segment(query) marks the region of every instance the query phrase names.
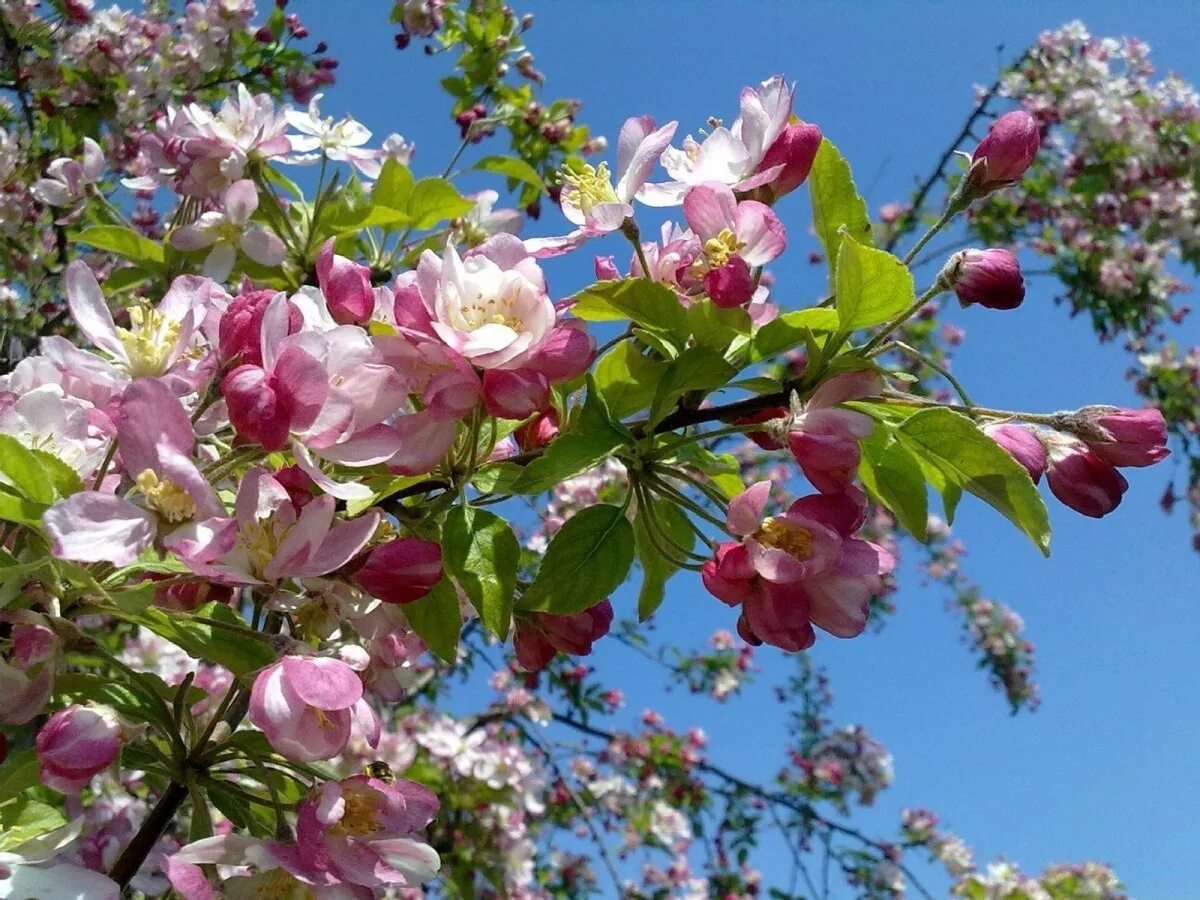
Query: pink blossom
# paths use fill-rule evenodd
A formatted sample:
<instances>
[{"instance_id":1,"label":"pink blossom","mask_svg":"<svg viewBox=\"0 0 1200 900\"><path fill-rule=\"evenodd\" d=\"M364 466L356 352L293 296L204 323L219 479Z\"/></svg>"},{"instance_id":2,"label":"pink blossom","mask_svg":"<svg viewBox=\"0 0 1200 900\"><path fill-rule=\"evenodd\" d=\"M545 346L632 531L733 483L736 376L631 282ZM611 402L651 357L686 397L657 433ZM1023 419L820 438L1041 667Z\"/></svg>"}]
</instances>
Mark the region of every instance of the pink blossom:
<instances>
[{"instance_id":1,"label":"pink blossom","mask_svg":"<svg viewBox=\"0 0 1200 900\"><path fill-rule=\"evenodd\" d=\"M988 308L1002 310L1014 309L1022 304L1025 294L1025 285L1018 261L1010 251L1002 249L975 250L969 249L956 254L947 267L955 292L963 308L975 303Z\"/></svg>"},{"instance_id":2,"label":"pink blossom","mask_svg":"<svg viewBox=\"0 0 1200 900\"><path fill-rule=\"evenodd\" d=\"M573 615L556 615L540 612L527 615L519 615L516 621L513 642L515 651L521 666L530 671L536 671L546 667L558 652L579 656L591 654L594 643L609 632L614 613L610 603L606 598L588 609Z\"/></svg>"},{"instance_id":3,"label":"pink blossom","mask_svg":"<svg viewBox=\"0 0 1200 900\"><path fill-rule=\"evenodd\" d=\"M170 239L172 245L184 251L193 251L211 247L201 269L203 275L223 283L229 276L235 263L238 250L255 262L266 267L278 267L284 260L286 249L279 237L258 225L251 223L251 217L258 206L258 192L253 182L246 178L232 183L223 194L223 211L205 211L195 223L180 227L171 232Z\"/></svg>"},{"instance_id":4,"label":"pink blossom","mask_svg":"<svg viewBox=\"0 0 1200 900\"><path fill-rule=\"evenodd\" d=\"M1078 411L1088 427L1080 433L1095 454L1117 467L1143 467L1155 464L1168 456L1166 423L1161 411L1155 408L1127 409L1109 406L1089 406Z\"/></svg>"},{"instance_id":5,"label":"pink blossom","mask_svg":"<svg viewBox=\"0 0 1200 900\"><path fill-rule=\"evenodd\" d=\"M157 539L166 547L193 554L215 541L225 526L225 510L192 459L195 434L188 415L170 389L161 380L141 378L131 383L118 405L117 438L124 470L135 491L127 498L97 491L79 491L44 512L43 522L54 557L82 562L106 561L119 566L128 564Z\"/></svg>"},{"instance_id":6,"label":"pink blossom","mask_svg":"<svg viewBox=\"0 0 1200 900\"><path fill-rule=\"evenodd\" d=\"M166 859L164 868L171 886L183 900L219 900L224 897L296 896L321 900L371 900L376 895L369 889L340 883L331 875L318 867L322 860L314 860L302 853L297 846L230 833L203 839L190 843ZM222 878L220 891L214 888L201 866L213 865L253 870Z\"/></svg>"},{"instance_id":7,"label":"pink blossom","mask_svg":"<svg viewBox=\"0 0 1200 900\"><path fill-rule=\"evenodd\" d=\"M1086 516L1099 518L1113 511L1119 504L1128 486L1126 480L1112 465L1084 443L1061 437L1047 443L1048 459L1047 482L1053 494L1067 506Z\"/></svg>"},{"instance_id":8,"label":"pink blossom","mask_svg":"<svg viewBox=\"0 0 1200 900\"><path fill-rule=\"evenodd\" d=\"M336 659L316 657L286 656L256 675L250 698L248 719L266 735L273 748L289 759L306 762L332 758L344 750L355 727L362 732L372 747L379 739L380 724L374 712L362 697L363 689L359 676L345 663Z\"/></svg>"},{"instance_id":9,"label":"pink blossom","mask_svg":"<svg viewBox=\"0 0 1200 900\"><path fill-rule=\"evenodd\" d=\"M550 384L546 377L540 373L528 370L494 370L485 371L483 378L484 401L488 412L502 418L521 420L546 407L550 398Z\"/></svg>"},{"instance_id":10,"label":"pink blossom","mask_svg":"<svg viewBox=\"0 0 1200 900\"><path fill-rule=\"evenodd\" d=\"M59 642L46 617L29 610L13 610L0 614L0 621L9 625L11 648L6 658L0 660L0 724L24 725L43 711L51 695L59 649Z\"/></svg>"},{"instance_id":11,"label":"pink blossom","mask_svg":"<svg viewBox=\"0 0 1200 900\"><path fill-rule=\"evenodd\" d=\"M369 552L364 563L355 573L354 578L367 593L387 603L409 603L424 597L442 578L442 561L441 548L435 543L413 537L396 538L379 545Z\"/></svg>"},{"instance_id":12,"label":"pink blossom","mask_svg":"<svg viewBox=\"0 0 1200 900\"><path fill-rule=\"evenodd\" d=\"M758 188L756 193L764 195L771 203L798 188L808 177L822 141L822 134L819 127L810 123L788 124L770 147L758 167L759 171L779 170L772 181Z\"/></svg>"},{"instance_id":13,"label":"pink blossom","mask_svg":"<svg viewBox=\"0 0 1200 900\"><path fill-rule=\"evenodd\" d=\"M877 395L883 386L880 376L869 370L859 370L838 375L822 384L798 413L794 413L787 425L787 444L808 480L822 493L837 493L854 481L861 454L859 442L873 431L873 421L863 413L837 408L841 402Z\"/></svg>"},{"instance_id":14,"label":"pink blossom","mask_svg":"<svg viewBox=\"0 0 1200 900\"><path fill-rule=\"evenodd\" d=\"M390 784L362 774L333 782L325 782L318 791L300 804L297 815L297 846L302 856L319 862L319 867L341 882L375 888L391 885L419 885L434 878L440 867L439 855L424 841L422 833L439 810L438 798L419 783L400 779Z\"/></svg>"},{"instance_id":15,"label":"pink blossom","mask_svg":"<svg viewBox=\"0 0 1200 900\"><path fill-rule=\"evenodd\" d=\"M993 122L986 137L979 144L972 155L972 163L968 176L969 183L977 191L986 193L1018 181L1035 160L1040 146L1040 134L1038 124L1031 115L1023 110L1015 110L1001 116Z\"/></svg>"},{"instance_id":16,"label":"pink blossom","mask_svg":"<svg viewBox=\"0 0 1200 900\"><path fill-rule=\"evenodd\" d=\"M220 540L212 543L201 553L180 552L185 562L198 573L236 584L273 583L290 578L309 578L327 574L349 563L361 550L377 529L380 517L376 509L348 521L334 523L336 500L326 493L315 497L297 513L286 488L261 467L249 469L241 481L235 501L235 519L221 529Z\"/></svg>"},{"instance_id":17,"label":"pink blossom","mask_svg":"<svg viewBox=\"0 0 1200 900\"><path fill-rule=\"evenodd\" d=\"M751 200L738 202L730 188L720 183L704 183L689 190L683 202L683 211L688 224L700 242L702 256L693 265L695 275L702 278L706 290L717 304L724 307L734 307L750 302L755 286L750 275L750 267L759 267L777 258L786 247L786 232L782 224L767 205Z\"/></svg>"},{"instance_id":18,"label":"pink blossom","mask_svg":"<svg viewBox=\"0 0 1200 900\"><path fill-rule=\"evenodd\" d=\"M252 290L235 296L221 315L218 327L218 354L222 365L246 364L262 367L262 327L267 308L277 292L269 290ZM289 303L285 334L298 332L303 324L303 318L298 308Z\"/></svg>"},{"instance_id":19,"label":"pink blossom","mask_svg":"<svg viewBox=\"0 0 1200 900\"><path fill-rule=\"evenodd\" d=\"M371 282L370 269L334 253L334 241L331 237L322 247L316 259L316 271L321 292L325 299L330 313L339 324L363 324L371 318L375 305L375 297Z\"/></svg>"},{"instance_id":20,"label":"pink blossom","mask_svg":"<svg viewBox=\"0 0 1200 900\"><path fill-rule=\"evenodd\" d=\"M986 426L984 432L998 444L1028 471L1035 484L1039 482L1046 469L1047 461L1046 450L1041 441L1031 429L1022 425L1003 424Z\"/></svg>"},{"instance_id":21,"label":"pink blossom","mask_svg":"<svg viewBox=\"0 0 1200 900\"><path fill-rule=\"evenodd\" d=\"M750 643L766 642L790 652L805 649L815 641L814 625L840 637L854 637L865 629L869 597L882 589L881 576L891 572L896 560L881 546L853 537L866 519L866 498L854 488L843 494L810 495L794 502L784 515L762 518L771 484L762 480L731 501L727 522L729 532L742 540L721 544L701 573L706 588L726 604L743 606L738 630Z\"/></svg>"},{"instance_id":22,"label":"pink blossom","mask_svg":"<svg viewBox=\"0 0 1200 900\"><path fill-rule=\"evenodd\" d=\"M83 198L88 187L101 179L105 166L105 158L99 145L92 138L84 137L82 163L69 157L55 159L47 168L47 177L38 180L31 186L31 192L38 201L47 205L58 207L70 206Z\"/></svg>"},{"instance_id":23,"label":"pink blossom","mask_svg":"<svg viewBox=\"0 0 1200 900\"><path fill-rule=\"evenodd\" d=\"M39 730L35 739L35 748L40 768L40 779L44 785L62 793L77 793L87 786L93 777L114 762L121 749L122 737L122 725L115 712L105 707L87 707L76 704L54 713Z\"/></svg>"}]
</instances>

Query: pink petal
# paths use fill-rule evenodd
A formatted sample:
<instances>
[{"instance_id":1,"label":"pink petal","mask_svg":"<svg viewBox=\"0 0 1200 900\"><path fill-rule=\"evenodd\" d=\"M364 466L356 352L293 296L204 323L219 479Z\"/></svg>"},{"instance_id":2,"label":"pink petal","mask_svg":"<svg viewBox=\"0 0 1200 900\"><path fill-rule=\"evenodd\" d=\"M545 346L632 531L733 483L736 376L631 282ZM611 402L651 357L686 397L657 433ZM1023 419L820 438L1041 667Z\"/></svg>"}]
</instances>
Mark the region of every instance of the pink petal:
<instances>
[{"instance_id":1,"label":"pink petal","mask_svg":"<svg viewBox=\"0 0 1200 900\"><path fill-rule=\"evenodd\" d=\"M155 518L152 514L116 496L89 491L75 494L43 513L43 525L52 542L51 553L57 558L81 562L108 562L116 566L128 565L153 541L156 531Z\"/></svg>"},{"instance_id":2,"label":"pink petal","mask_svg":"<svg viewBox=\"0 0 1200 900\"><path fill-rule=\"evenodd\" d=\"M678 123L673 121L654 131L654 119L648 116L630 118L623 124L618 138L616 175L618 180L615 190L619 198L627 202L631 200L645 184L650 173L673 137Z\"/></svg>"},{"instance_id":3,"label":"pink petal","mask_svg":"<svg viewBox=\"0 0 1200 900\"><path fill-rule=\"evenodd\" d=\"M756 531L762 523L763 515L770 493L771 481L763 480L750 486L730 502L727 517L727 525L730 533L740 537L748 536Z\"/></svg>"},{"instance_id":4,"label":"pink petal","mask_svg":"<svg viewBox=\"0 0 1200 900\"><path fill-rule=\"evenodd\" d=\"M786 247L786 231L779 219L769 207L759 202L747 200L738 204L734 218L735 222L733 229L739 243L746 244L737 252L750 266L764 265L781 255Z\"/></svg>"},{"instance_id":5,"label":"pink petal","mask_svg":"<svg viewBox=\"0 0 1200 900\"><path fill-rule=\"evenodd\" d=\"M355 519L340 523L331 529L316 553L304 567L302 574L306 577L326 574L340 568L349 562L366 544L374 534L379 525L380 515L378 511L372 510Z\"/></svg>"},{"instance_id":6,"label":"pink petal","mask_svg":"<svg viewBox=\"0 0 1200 900\"><path fill-rule=\"evenodd\" d=\"M126 355L123 345L117 336L113 319L98 283L90 268L81 260L77 260L68 265L65 277L68 306L77 325L95 346L120 359L124 359Z\"/></svg>"},{"instance_id":7,"label":"pink petal","mask_svg":"<svg viewBox=\"0 0 1200 900\"><path fill-rule=\"evenodd\" d=\"M688 192L683 201L683 212L689 226L703 242L716 237L725 229L735 230L736 215L738 204L731 189L726 185L716 182L709 182L694 187Z\"/></svg>"},{"instance_id":8,"label":"pink petal","mask_svg":"<svg viewBox=\"0 0 1200 900\"><path fill-rule=\"evenodd\" d=\"M321 657L305 657L285 656L282 660L283 673L289 686L302 701L309 706L325 711L351 709L362 697L362 682L358 675L348 666L339 660Z\"/></svg>"}]
</instances>

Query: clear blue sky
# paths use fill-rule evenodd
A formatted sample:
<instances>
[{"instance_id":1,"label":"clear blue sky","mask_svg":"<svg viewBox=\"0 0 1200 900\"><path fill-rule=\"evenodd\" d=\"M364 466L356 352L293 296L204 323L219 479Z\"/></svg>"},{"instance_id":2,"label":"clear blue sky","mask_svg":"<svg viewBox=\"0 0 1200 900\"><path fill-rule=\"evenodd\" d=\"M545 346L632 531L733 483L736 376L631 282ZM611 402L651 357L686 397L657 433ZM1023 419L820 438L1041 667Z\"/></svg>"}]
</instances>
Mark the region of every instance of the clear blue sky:
<instances>
[{"instance_id":1,"label":"clear blue sky","mask_svg":"<svg viewBox=\"0 0 1200 900\"><path fill-rule=\"evenodd\" d=\"M979 850L982 861L1004 853L1032 873L1051 861L1093 858L1113 863L1136 897L1194 899L1200 842L1195 799L1200 793L1200 699L1196 687L1194 620L1200 571L1182 520L1163 516L1156 504L1171 472L1169 462L1156 469L1127 471L1131 488L1118 512L1101 521L1086 520L1051 501L1055 551L1050 561L982 504L965 501L955 529L972 550L965 566L986 592L1018 608L1038 649L1043 707L1012 719L960 641L958 620L943 610L944 596L905 566L897 614L882 633L848 642L820 639L813 656L833 674L838 722L861 722L895 754L896 782L859 821L890 833L902 806L929 806ZM517 5L537 16L529 40L554 96L580 96L584 120L612 139L625 116L644 113L681 122L681 136L712 115L733 118L739 88L779 72L798 83L796 111L840 145L873 207L905 196L959 126L972 101L971 84L991 82L1000 60L1011 58L1041 31L1081 17L1096 35L1135 34L1150 43L1157 66L1199 81L1200 9L1193 3L836 3L543 0ZM1052 303L1056 282L1035 279L1019 312L994 314L978 308L952 318L968 331L955 368L979 402L1012 409L1058 409L1094 402L1138 403L1123 375L1127 360L1118 347L1098 347L1085 321L1074 321ZM325 99L326 113L351 111L381 137L394 130L417 142L417 173L436 174L456 145L456 131L433 93L444 66L413 50L395 52L383 2L295 0L292 6L341 61L338 84ZM724 707L675 693L665 701L645 689L659 677L618 646L599 653L600 666L619 667L632 714L655 704L679 725L701 724L711 736L713 760L754 778L767 779L778 765L785 714L764 690ZM659 636L694 644L733 618L692 579L679 575L660 614ZM805 193L799 191L779 207L792 239L789 253L775 267L779 296L801 304L818 295L823 275L805 262L812 247ZM585 252L551 267L552 286L564 295L588 279L591 255ZM786 660L768 648L759 653L763 688L788 670ZM533 233L562 233L568 226L549 208ZM785 875L783 853L755 860L768 875ZM1200 343L1200 327L1181 329L1180 340ZM631 611L633 598L624 592L613 599ZM627 253L616 241L601 252Z\"/></svg>"}]
</instances>

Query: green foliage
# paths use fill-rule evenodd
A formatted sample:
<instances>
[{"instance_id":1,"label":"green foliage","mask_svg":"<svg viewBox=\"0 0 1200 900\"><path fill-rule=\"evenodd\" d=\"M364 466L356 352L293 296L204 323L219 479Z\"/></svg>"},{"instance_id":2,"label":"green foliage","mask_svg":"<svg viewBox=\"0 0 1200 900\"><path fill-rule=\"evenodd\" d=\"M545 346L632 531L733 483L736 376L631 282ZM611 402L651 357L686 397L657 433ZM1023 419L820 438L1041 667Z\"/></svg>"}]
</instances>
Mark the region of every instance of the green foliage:
<instances>
[{"instance_id":1,"label":"green foliage","mask_svg":"<svg viewBox=\"0 0 1200 900\"><path fill-rule=\"evenodd\" d=\"M910 450L896 437L892 428L885 425L877 425L870 436L861 442L862 456L858 472L865 490L871 498L893 512L903 527L917 540L924 541L927 533L928 501L925 476L919 463Z\"/></svg>"},{"instance_id":2,"label":"green foliage","mask_svg":"<svg viewBox=\"0 0 1200 900\"><path fill-rule=\"evenodd\" d=\"M512 490L517 493L534 494L546 491L563 480L600 463L631 438L628 432L613 421L594 382L590 382L586 401L574 426L568 433L560 434L546 449L540 457L531 462L512 484Z\"/></svg>"},{"instance_id":3,"label":"green foliage","mask_svg":"<svg viewBox=\"0 0 1200 900\"><path fill-rule=\"evenodd\" d=\"M620 419L647 407L654 399L658 383L663 377L668 364L656 355L646 353L638 342L631 340L623 340L606 352L598 361L594 370L595 388L606 404L613 418Z\"/></svg>"},{"instance_id":4,"label":"green foliage","mask_svg":"<svg viewBox=\"0 0 1200 900\"><path fill-rule=\"evenodd\" d=\"M706 393L724 385L737 373L735 367L727 362L719 351L708 347L698 346L686 350L668 364L664 373L657 385L649 420L653 426L670 413L675 401L688 392L695 391Z\"/></svg>"},{"instance_id":5,"label":"green foliage","mask_svg":"<svg viewBox=\"0 0 1200 900\"><path fill-rule=\"evenodd\" d=\"M445 661L452 664L456 661L459 641L462 628L462 619L457 592L450 579L443 577L430 591L427 595L413 602L404 604L403 610L413 630L426 644L432 652Z\"/></svg>"},{"instance_id":6,"label":"green foliage","mask_svg":"<svg viewBox=\"0 0 1200 900\"><path fill-rule=\"evenodd\" d=\"M572 312L579 318L589 321L613 321L628 320L636 324L665 345L673 356L683 349L689 332L687 313L674 292L654 281L644 278L596 282L578 294Z\"/></svg>"},{"instance_id":7,"label":"green foliage","mask_svg":"<svg viewBox=\"0 0 1200 900\"><path fill-rule=\"evenodd\" d=\"M886 251L874 249L859 243L843 232L836 272L836 309L841 328L846 332L880 325L893 319L915 302L913 277L907 267L896 257Z\"/></svg>"},{"instance_id":8,"label":"green foliage","mask_svg":"<svg viewBox=\"0 0 1200 900\"><path fill-rule=\"evenodd\" d=\"M535 580L524 592L519 604L522 609L539 610L561 615L571 615L585 610L606 597L623 582L631 566L634 553L633 529L623 509L608 503L584 508L568 519L549 544Z\"/></svg>"},{"instance_id":9,"label":"green foliage","mask_svg":"<svg viewBox=\"0 0 1200 900\"><path fill-rule=\"evenodd\" d=\"M510 525L502 518L486 510L465 505L452 508L443 525L442 539L443 557L447 568L461 586L479 613L485 627L503 641L507 638L511 623L517 574L521 551L520 545Z\"/></svg>"},{"instance_id":10,"label":"green foliage","mask_svg":"<svg viewBox=\"0 0 1200 900\"><path fill-rule=\"evenodd\" d=\"M0 852L9 852L66 824L67 820L60 810L46 803L27 797L17 797L0 804Z\"/></svg>"},{"instance_id":11,"label":"green foliage","mask_svg":"<svg viewBox=\"0 0 1200 900\"><path fill-rule=\"evenodd\" d=\"M164 251L162 245L143 236L129 228L113 225L101 225L86 228L78 235L77 240L98 250L109 252L121 257L147 270L154 271L161 269L165 261Z\"/></svg>"},{"instance_id":12,"label":"green foliage","mask_svg":"<svg viewBox=\"0 0 1200 900\"><path fill-rule=\"evenodd\" d=\"M653 536L649 533L650 519L644 511L634 520L634 533L637 558L643 573L642 583L639 591L637 609L639 621L644 621L654 614L665 598L665 587L668 580L678 569L656 544L665 542L666 546L678 552L677 548L691 550L695 543L695 535L685 512L674 503L663 498L654 498L653 503L652 518L659 534Z\"/></svg>"},{"instance_id":13,"label":"green foliage","mask_svg":"<svg viewBox=\"0 0 1200 900\"><path fill-rule=\"evenodd\" d=\"M871 225L865 201L858 193L848 164L836 147L827 138L822 140L808 179L812 203L813 227L824 249L829 268L829 290L835 292L835 277L841 245L841 233L843 229L856 241L867 244L871 243Z\"/></svg>"}]
</instances>

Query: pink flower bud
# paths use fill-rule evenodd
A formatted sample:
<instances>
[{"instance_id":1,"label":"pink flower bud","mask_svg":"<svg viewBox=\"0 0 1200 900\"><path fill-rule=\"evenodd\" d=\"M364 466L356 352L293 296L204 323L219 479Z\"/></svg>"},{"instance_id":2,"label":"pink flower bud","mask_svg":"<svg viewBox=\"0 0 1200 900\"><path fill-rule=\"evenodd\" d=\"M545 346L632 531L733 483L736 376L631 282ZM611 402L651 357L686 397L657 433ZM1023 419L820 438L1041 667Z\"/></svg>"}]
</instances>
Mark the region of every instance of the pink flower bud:
<instances>
[{"instance_id":1,"label":"pink flower bud","mask_svg":"<svg viewBox=\"0 0 1200 900\"><path fill-rule=\"evenodd\" d=\"M332 316L340 324L363 324L371 318L375 304L375 295L371 284L370 269L334 253L334 242L332 238L322 246L315 263L319 286Z\"/></svg>"},{"instance_id":2,"label":"pink flower bud","mask_svg":"<svg viewBox=\"0 0 1200 900\"><path fill-rule=\"evenodd\" d=\"M734 424L740 425L761 423L785 417L788 413L787 407L775 406L760 411L734 420ZM758 446L765 450L778 450L783 449L788 445L784 441L765 430L748 432L744 435L751 440Z\"/></svg>"},{"instance_id":3,"label":"pink flower bud","mask_svg":"<svg viewBox=\"0 0 1200 900\"><path fill-rule=\"evenodd\" d=\"M1035 484L1039 482L1046 469L1047 461L1045 448L1037 436L1024 426L1008 424L986 426L985 433L1027 470Z\"/></svg>"},{"instance_id":4,"label":"pink flower bud","mask_svg":"<svg viewBox=\"0 0 1200 900\"><path fill-rule=\"evenodd\" d=\"M1060 441L1050 445L1047 481L1053 494L1064 504L1086 516L1099 518L1113 511L1119 504L1128 484L1122 475L1110 464L1082 443L1073 441Z\"/></svg>"},{"instance_id":5,"label":"pink flower bud","mask_svg":"<svg viewBox=\"0 0 1200 900\"><path fill-rule=\"evenodd\" d=\"M550 387L548 380L540 373L524 369L514 370L488 369L484 371L483 380L484 401L488 412L502 418L521 420L544 408L549 403Z\"/></svg>"},{"instance_id":6,"label":"pink flower bud","mask_svg":"<svg viewBox=\"0 0 1200 900\"><path fill-rule=\"evenodd\" d=\"M586 330L586 326L582 321L572 319L565 321L559 321L527 364L527 368L540 373L553 383L572 379L585 372L595 357L596 347L594 338Z\"/></svg>"},{"instance_id":7,"label":"pink flower bud","mask_svg":"<svg viewBox=\"0 0 1200 900\"><path fill-rule=\"evenodd\" d=\"M750 268L747 262L739 256L729 257L728 262L717 268L711 269L703 275L703 288L716 305L723 308L735 308L746 304L753 298L754 286Z\"/></svg>"},{"instance_id":8,"label":"pink flower bud","mask_svg":"<svg viewBox=\"0 0 1200 900\"><path fill-rule=\"evenodd\" d=\"M530 671L536 671L546 667L558 652L574 655L587 655L591 653L594 643L608 633L614 615L610 602L606 599L580 613L567 616L538 613L517 619L514 637L514 647L518 660L522 667Z\"/></svg>"},{"instance_id":9,"label":"pink flower bud","mask_svg":"<svg viewBox=\"0 0 1200 900\"><path fill-rule=\"evenodd\" d=\"M262 366L261 339L262 320L266 309L276 292L268 290L246 292L233 298L219 320L219 359L223 366L249 364ZM288 335L299 331L302 324L302 316L299 309L288 302Z\"/></svg>"},{"instance_id":10,"label":"pink flower bud","mask_svg":"<svg viewBox=\"0 0 1200 900\"><path fill-rule=\"evenodd\" d=\"M783 169L767 187L773 201L795 190L807 179L822 141L822 133L818 126L809 123L789 124L767 151L756 171L763 171L782 164Z\"/></svg>"},{"instance_id":11,"label":"pink flower bud","mask_svg":"<svg viewBox=\"0 0 1200 900\"><path fill-rule=\"evenodd\" d=\"M977 147L972 156L972 165L967 177L971 186L981 193L986 193L1018 181L1033 163L1040 147L1040 134L1038 125L1031 115L1023 110L1016 110L999 117L991 126L988 134Z\"/></svg>"},{"instance_id":12,"label":"pink flower bud","mask_svg":"<svg viewBox=\"0 0 1200 900\"><path fill-rule=\"evenodd\" d=\"M1133 409L1104 406L1084 407L1079 412L1089 427L1081 435L1096 455L1115 466L1122 467L1143 467L1155 464L1168 456L1166 423L1161 411L1155 408Z\"/></svg>"},{"instance_id":13,"label":"pink flower bud","mask_svg":"<svg viewBox=\"0 0 1200 900\"><path fill-rule=\"evenodd\" d=\"M513 435L519 448L523 452L539 449L550 443L559 434L559 423L557 415L554 410L548 410L515 431Z\"/></svg>"},{"instance_id":14,"label":"pink flower bud","mask_svg":"<svg viewBox=\"0 0 1200 900\"><path fill-rule=\"evenodd\" d=\"M1014 309L1022 304L1025 294L1025 286L1018 261L1012 253L1003 249L974 250L970 248L955 255L947 266L954 290L963 307L976 303L988 308L1002 310Z\"/></svg>"},{"instance_id":15,"label":"pink flower bud","mask_svg":"<svg viewBox=\"0 0 1200 900\"><path fill-rule=\"evenodd\" d=\"M64 793L76 793L84 789L93 777L113 763L121 749L122 726L117 715L108 708L73 705L53 714L40 729L35 739L35 750L41 768L40 777L43 784L52 789Z\"/></svg>"},{"instance_id":16,"label":"pink flower bud","mask_svg":"<svg viewBox=\"0 0 1200 900\"><path fill-rule=\"evenodd\" d=\"M442 579L442 559L440 547L435 543L413 537L405 537L391 540L372 549L362 567L358 569L354 576L360 587L372 596L386 603L410 603L423 597Z\"/></svg>"},{"instance_id":17,"label":"pink flower bud","mask_svg":"<svg viewBox=\"0 0 1200 900\"><path fill-rule=\"evenodd\" d=\"M375 714L362 698L362 683L357 673L343 661L330 658L286 656L258 674L252 688L249 706L249 720L262 731L274 749L291 760L306 762L332 758L344 750L355 726L363 733L372 748L378 741L380 726Z\"/></svg>"}]
</instances>

